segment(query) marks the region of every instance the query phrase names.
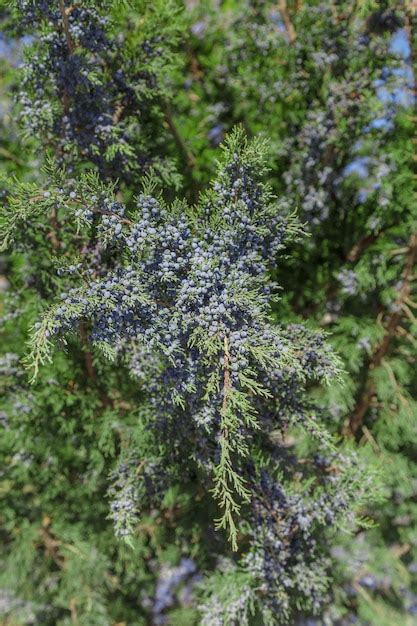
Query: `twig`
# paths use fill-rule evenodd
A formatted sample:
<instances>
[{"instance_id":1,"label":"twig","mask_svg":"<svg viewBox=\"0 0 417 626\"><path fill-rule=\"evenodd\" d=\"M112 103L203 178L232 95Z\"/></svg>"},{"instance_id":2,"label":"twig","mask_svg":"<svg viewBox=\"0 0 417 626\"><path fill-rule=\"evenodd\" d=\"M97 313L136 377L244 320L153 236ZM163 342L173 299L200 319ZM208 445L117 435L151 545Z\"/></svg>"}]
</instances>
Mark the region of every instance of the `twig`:
<instances>
[{"instance_id":1,"label":"twig","mask_svg":"<svg viewBox=\"0 0 417 626\"><path fill-rule=\"evenodd\" d=\"M97 377L93 362L92 354L88 347L88 343L87 330L85 322L80 322L80 332L81 342L83 346L85 367L87 373L90 379L96 381Z\"/></svg>"},{"instance_id":2,"label":"twig","mask_svg":"<svg viewBox=\"0 0 417 626\"><path fill-rule=\"evenodd\" d=\"M5 148L1 146L0 147L0 155L9 160L14 162L15 163L20 166L24 166L24 162L11 152Z\"/></svg>"},{"instance_id":3,"label":"twig","mask_svg":"<svg viewBox=\"0 0 417 626\"><path fill-rule=\"evenodd\" d=\"M69 11L65 8L65 4L64 0L59 0L59 6L62 18L63 29L68 49L71 55L74 50L74 44L70 33L68 15L69 17Z\"/></svg>"},{"instance_id":4,"label":"twig","mask_svg":"<svg viewBox=\"0 0 417 626\"><path fill-rule=\"evenodd\" d=\"M364 237L351 248L346 257L347 260L351 262L356 262L360 257L365 250L373 243L377 240L381 233L379 232L377 233L368 235Z\"/></svg>"},{"instance_id":5,"label":"twig","mask_svg":"<svg viewBox=\"0 0 417 626\"><path fill-rule=\"evenodd\" d=\"M78 626L79 622L78 619L78 615L76 605L76 600L75 598L71 598L69 603L69 607L71 615L71 620L74 625Z\"/></svg>"},{"instance_id":6,"label":"twig","mask_svg":"<svg viewBox=\"0 0 417 626\"><path fill-rule=\"evenodd\" d=\"M201 68L198 58L195 52L189 44L186 48L189 57L189 61L190 69L193 79L198 82L202 79L204 73Z\"/></svg>"},{"instance_id":7,"label":"twig","mask_svg":"<svg viewBox=\"0 0 417 626\"><path fill-rule=\"evenodd\" d=\"M45 517L42 523L40 531L42 538L46 551L51 557L59 568L62 569L64 566L65 560L59 555L59 547L61 546L61 542L53 537L48 528L50 521L49 517Z\"/></svg>"},{"instance_id":8,"label":"twig","mask_svg":"<svg viewBox=\"0 0 417 626\"><path fill-rule=\"evenodd\" d=\"M56 252L61 248L61 243L58 238L57 234L59 231L59 225L57 217L57 213L56 208L54 208L51 215L49 219L51 226L51 231L47 234L47 238L50 240L54 251Z\"/></svg>"},{"instance_id":9,"label":"twig","mask_svg":"<svg viewBox=\"0 0 417 626\"><path fill-rule=\"evenodd\" d=\"M229 342L227 337L225 334L224 341L224 368L223 391L223 400L222 409L224 412L227 408L228 402L228 397L231 387L230 367L230 363Z\"/></svg>"},{"instance_id":10,"label":"twig","mask_svg":"<svg viewBox=\"0 0 417 626\"><path fill-rule=\"evenodd\" d=\"M403 274L403 282L396 301L394 312L389 316L385 326L385 335L376 348L367 365L368 376L362 393L349 420L349 424L345 430L345 434L356 435L362 425L364 417L370 407L376 392L375 384L369 375L371 371L380 366L390 346L392 338L398 333L398 329L406 304L410 300L411 288L411 283L414 277L414 268L417 258L417 232L411 235L408 244L408 249ZM416 18L417 4L416 0L410 0L407 5L406 20L406 29L409 37L411 52L411 63L415 74L416 54L414 39L413 22ZM417 111L417 85L415 79L413 83L414 103L414 116ZM415 317L411 313L411 318Z\"/></svg>"},{"instance_id":11,"label":"twig","mask_svg":"<svg viewBox=\"0 0 417 626\"><path fill-rule=\"evenodd\" d=\"M385 335L377 346L368 362L367 369L368 373L381 366L383 360L388 351L392 339L396 334L403 312L404 304L410 297L411 286L410 281L417 258L417 232L411 235L408 246L408 252L403 273L403 283L395 303L395 308L384 325L385 329ZM356 435L362 424L364 418L371 405L376 392L375 382L368 376L364 389L350 417L348 426L345 430L345 434Z\"/></svg>"},{"instance_id":12,"label":"twig","mask_svg":"<svg viewBox=\"0 0 417 626\"><path fill-rule=\"evenodd\" d=\"M117 125L120 121L124 112L125 108L124 104L118 103L116 106L112 116L112 121L113 125Z\"/></svg>"},{"instance_id":13,"label":"twig","mask_svg":"<svg viewBox=\"0 0 417 626\"><path fill-rule=\"evenodd\" d=\"M184 156L187 165L189 169L194 168L196 162L193 154L189 150L179 132L173 120L172 113L167 105L165 112L164 117L166 124L170 131L178 147Z\"/></svg>"},{"instance_id":14,"label":"twig","mask_svg":"<svg viewBox=\"0 0 417 626\"><path fill-rule=\"evenodd\" d=\"M114 217L115 217L115 215L119 222L125 224L129 225L133 225L135 223L130 219L125 217L121 217L110 211L101 210L96 210L92 207L91 211L97 215L108 215Z\"/></svg>"},{"instance_id":15,"label":"twig","mask_svg":"<svg viewBox=\"0 0 417 626\"><path fill-rule=\"evenodd\" d=\"M295 42L297 35L290 16L289 13L286 0L279 0L278 4L278 8L282 18L289 40L291 44Z\"/></svg>"}]
</instances>

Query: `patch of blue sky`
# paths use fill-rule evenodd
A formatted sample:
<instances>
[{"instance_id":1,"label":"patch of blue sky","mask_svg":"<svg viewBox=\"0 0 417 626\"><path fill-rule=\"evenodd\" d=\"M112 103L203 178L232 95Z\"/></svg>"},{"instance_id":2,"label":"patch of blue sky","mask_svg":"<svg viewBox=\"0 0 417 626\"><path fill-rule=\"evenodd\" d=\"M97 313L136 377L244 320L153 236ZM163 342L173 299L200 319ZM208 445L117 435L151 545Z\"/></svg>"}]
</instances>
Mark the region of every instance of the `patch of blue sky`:
<instances>
[{"instance_id":1,"label":"patch of blue sky","mask_svg":"<svg viewBox=\"0 0 417 626\"><path fill-rule=\"evenodd\" d=\"M378 98L385 107L385 115L374 119L364 129L364 133L373 130L389 131L394 127L393 118L397 109L401 107L409 108L413 103L413 96L410 87L412 87L414 78L412 69L408 63L403 63L400 67L394 68L384 68L380 79L375 80L374 84ZM390 52L407 61L409 60L411 53L409 41L405 29L400 29L393 34L391 39L389 48Z\"/></svg>"},{"instance_id":2,"label":"patch of blue sky","mask_svg":"<svg viewBox=\"0 0 417 626\"><path fill-rule=\"evenodd\" d=\"M366 179L369 175L369 170L368 166L370 161L370 157L357 157L346 166L343 171L343 176L346 177L353 174L357 176L362 179Z\"/></svg>"},{"instance_id":3,"label":"patch of blue sky","mask_svg":"<svg viewBox=\"0 0 417 626\"><path fill-rule=\"evenodd\" d=\"M390 46L390 52L399 56L405 59L409 59L411 55L411 50L410 45L407 34L405 29L398 29L393 35L391 39Z\"/></svg>"},{"instance_id":4,"label":"patch of blue sky","mask_svg":"<svg viewBox=\"0 0 417 626\"><path fill-rule=\"evenodd\" d=\"M0 33L0 58L15 66L21 62L22 58L22 51L23 47L30 44L33 40L33 36L28 35L23 37L19 39L10 39L6 37Z\"/></svg>"},{"instance_id":5,"label":"patch of blue sky","mask_svg":"<svg viewBox=\"0 0 417 626\"><path fill-rule=\"evenodd\" d=\"M369 190L365 188L363 188L359 190L356 197L357 197L357 202L361 204L365 202L369 194Z\"/></svg>"}]
</instances>

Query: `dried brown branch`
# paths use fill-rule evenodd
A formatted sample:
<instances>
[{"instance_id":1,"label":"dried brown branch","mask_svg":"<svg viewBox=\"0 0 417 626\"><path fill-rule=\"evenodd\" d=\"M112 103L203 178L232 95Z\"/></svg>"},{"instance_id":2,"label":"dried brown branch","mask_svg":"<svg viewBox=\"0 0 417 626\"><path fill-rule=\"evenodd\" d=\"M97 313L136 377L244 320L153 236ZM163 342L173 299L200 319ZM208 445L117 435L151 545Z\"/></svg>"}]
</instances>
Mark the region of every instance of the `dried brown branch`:
<instances>
[{"instance_id":1,"label":"dried brown branch","mask_svg":"<svg viewBox=\"0 0 417 626\"><path fill-rule=\"evenodd\" d=\"M85 368L88 376L91 380L96 381L97 377L93 362L92 354L88 346L88 341L87 330L85 322L80 322L79 328L80 332L81 341L84 353L84 358Z\"/></svg>"},{"instance_id":2,"label":"dried brown branch","mask_svg":"<svg viewBox=\"0 0 417 626\"><path fill-rule=\"evenodd\" d=\"M74 625L77 626L79 625L78 616L76 605L76 600L75 598L71 598L69 603L69 607L71 616L71 620Z\"/></svg>"},{"instance_id":3,"label":"dried brown branch","mask_svg":"<svg viewBox=\"0 0 417 626\"><path fill-rule=\"evenodd\" d=\"M297 35L290 16L286 0L279 0L278 4L278 8L282 18L289 40L291 44L296 41Z\"/></svg>"},{"instance_id":4,"label":"dried brown branch","mask_svg":"<svg viewBox=\"0 0 417 626\"><path fill-rule=\"evenodd\" d=\"M376 393L376 387L371 375L372 371L381 366L383 360L389 349L392 339L399 334L400 324L405 312L408 317L414 323L415 318L407 305L411 299L411 284L414 279L414 269L417 259L417 232L411 235L408 243L402 279L402 285L398 293L393 312L388 317L384 325L385 333L382 339L375 349L367 365L367 378L362 392L350 417L349 422L345 430L345 434L356 435L361 428L365 415L372 404ZM411 50L411 62L415 73L416 57L415 35L413 27L417 14L417 0L410 0L407 4L406 21L406 28L409 38ZM415 80L413 84L414 104L414 111L411 117L415 116L417 112L417 85Z\"/></svg>"},{"instance_id":5,"label":"dried brown branch","mask_svg":"<svg viewBox=\"0 0 417 626\"><path fill-rule=\"evenodd\" d=\"M62 20L63 29L68 49L71 55L74 50L74 44L71 35L69 27L69 19L70 10L66 9L64 0L59 0L59 6L61 14Z\"/></svg>"},{"instance_id":6,"label":"dried brown branch","mask_svg":"<svg viewBox=\"0 0 417 626\"><path fill-rule=\"evenodd\" d=\"M351 248L346 257L349 262L354 262L358 261L364 251L377 240L381 233L376 233L374 234L370 234L364 237Z\"/></svg>"},{"instance_id":7,"label":"dried brown branch","mask_svg":"<svg viewBox=\"0 0 417 626\"><path fill-rule=\"evenodd\" d=\"M179 149L183 155L187 166L190 169L194 168L196 161L194 155L190 151L187 146L180 134L175 124L170 108L167 105L165 112L164 117L167 128L169 129Z\"/></svg>"},{"instance_id":8,"label":"dried brown branch","mask_svg":"<svg viewBox=\"0 0 417 626\"><path fill-rule=\"evenodd\" d=\"M382 362L390 347L391 341L396 334L404 312L404 305L410 297L411 287L411 279L417 258L417 232L411 235L408 245L408 251L402 276L403 280L394 306L394 310L387 318L384 325L385 333L382 339L376 347L367 365L367 379L363 390L350 417L349 422L345 430L345 434L356 435L361 427L365 416L372 404L376 393L376 387L371 375L372 371L381 366Z\"/></svg>"},{"instance_id":9,"label":"dried brown branch","mask_svg":"<svg viewBox=\"0 0 417 626\"><path fill-rule=\"evenodd\" d=\"M42 524L40 530L43 545L44 545L46 552L53 560L61 570L64 566L64 560L59 553L59 549L61 545L60 541L54 538L49 529L50 521L51 521L49 517L45 516L42 521Z\"/></svg>"},{"instance_id":10,"label":"dried brown branch","mask_svg":"<svg viewBox=\"0 0 417 626\"><path fill-rule=\"evenodd\" d=\"M61 242L59 241L57 233L59 232L59 225L57 217L57 212L55 208L54 208L50 217L49 220L51 226L51 230L47 235L47 237L50 241L53 249L56 253L61 247Z\"/></svg>"},{"instance_id":11,"label":"dried brown branch","mask_svg":"<svg viewBox=\"0 0 417 626\"><path fill-rule=\"evenodd\" d=\"M204 73L199 62L198 57L195 51L189 44L186 48L189 60L190 71L194 81L200 82L203 77Z\"/></svg>"},{"instance_id":12,"label":"dried brown branch","mask_svg":"<svg viewBox=\"0 0 417 626\"><path fill-rule=\"evenodd\" d=\"M115 109L112 116L112 121L113 125L117 125L120 122L124 112L125 108L124 104L118 103L115 107Z\"/></svg>"}]
</instances>

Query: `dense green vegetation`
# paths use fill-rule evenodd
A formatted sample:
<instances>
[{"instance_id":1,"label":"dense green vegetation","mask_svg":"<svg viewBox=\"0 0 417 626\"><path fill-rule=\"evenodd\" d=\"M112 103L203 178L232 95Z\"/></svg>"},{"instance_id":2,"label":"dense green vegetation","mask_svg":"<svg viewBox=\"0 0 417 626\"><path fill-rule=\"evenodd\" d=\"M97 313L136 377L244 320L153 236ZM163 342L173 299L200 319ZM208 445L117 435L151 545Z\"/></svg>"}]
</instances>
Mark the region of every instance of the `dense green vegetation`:
<instances>
[{"instance_id":1,"label":"dense green vegetation","mask_svg":"<svg viewBox=\"0 0 417 626\"><path fill-rule=\"evenodd\" d=\"M0 337L0 497L0 625L5 626L138 626L170 624L174 626L412 626L417 620L417 316L416 101L417 10L412 0L278 0L119 1L17 0L0 2Z\"/></svg>"}]
</instances>

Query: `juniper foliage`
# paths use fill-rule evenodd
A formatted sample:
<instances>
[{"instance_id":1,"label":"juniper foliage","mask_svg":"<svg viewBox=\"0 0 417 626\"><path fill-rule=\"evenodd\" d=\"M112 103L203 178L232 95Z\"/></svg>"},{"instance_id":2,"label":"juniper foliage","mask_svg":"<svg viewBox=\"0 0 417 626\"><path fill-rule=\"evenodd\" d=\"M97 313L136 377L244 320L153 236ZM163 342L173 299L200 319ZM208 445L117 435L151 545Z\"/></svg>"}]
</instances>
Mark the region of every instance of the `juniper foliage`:
<instances>
[{"instance_id":1,"label":"juniper foliage","mask_svg":"<svg viewBox=\"0 0 417 626\"><path fill-rule=\"evenodd\" d=\"M8 37L30 36L22 65L4 64L16 98L13 117L27 134L19 137L9 122L1 164L5 177L0 228L7 289L2 297L1 436L4 552L0 610L6 623L85 624L319 625L326 626L411 624L416 607L414 446L415 442L415 323L413 294L415 258L414 157L414 16L412 7L387 4L267 1L174 3L120 2L18 2L1 5Z\"/></svg>"},{"instance_id":2,"label":"juniper foliage","mask_svg":"<svg viewBox=\"0 0 417 626\"><path fill-rule=\"evenodd\" d=\"M345 362L344 387L330 386L323 400L339 423L337 430L346 438L354 436L360 446L371 441L375 454L393 471L385 478L389 503L370 512L380 526L358 536L358 549L345 542L333 552L341 562L340 605L326 617L372 624L412 623L416 601L415 552L414 470L408 465L415 452L415 394L413 373L415 360L414 271L415 195L414 167L415 86L415 10L407 1L394 7L389 3L298 3L247 2L243 8L226 6L221 16L198 4L192 27L193 55L200 65L200 74L192 73L192 89L218 103L195 111L223 134L236 119L244 118L247 128L272 138L275 150L271 184L299 208L312 236L291 258L287 277L278 264L277 271L284 288L288 319L315 319L318 326L330 330L333 344ZM341 573L350 559L348 573Z\"/></svg>"},{"instance_id":3,"label":"juniper foliage","mask_svg":"<svg viewBox=\"0 0 417 626\"><path fill-rule=\"evenodd\" d=\"M134 4L137 13L123 11L121 3L103 2L99 3L37 2L24 0L14 3L11 18L13 32L31 37L32 43L26 48L20 74L20 89L17 95L20 119L28 134L39 138L54 151L55 158L73 168L78 165L93 163L102 177L113 180L117 177L121 181L136 179L152 167L167 183L177 185L178 179L171 156L165 145L169 140L167 131L163 132L164 116L169 117L170 88L166 78L175 68L179 20L170 21L178 10L174 3L157 3L151 8L145 1Z\"/></svg>"}]
</instances>

